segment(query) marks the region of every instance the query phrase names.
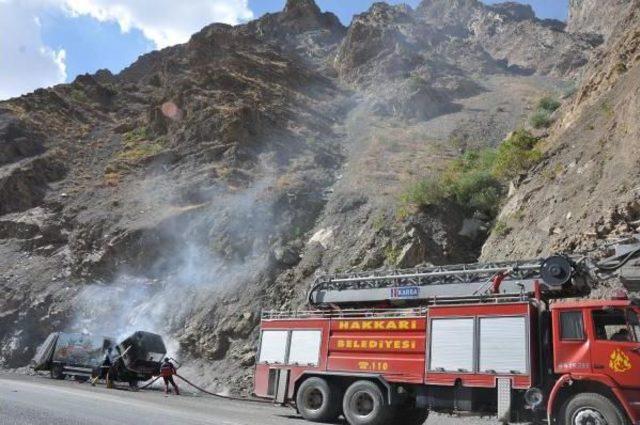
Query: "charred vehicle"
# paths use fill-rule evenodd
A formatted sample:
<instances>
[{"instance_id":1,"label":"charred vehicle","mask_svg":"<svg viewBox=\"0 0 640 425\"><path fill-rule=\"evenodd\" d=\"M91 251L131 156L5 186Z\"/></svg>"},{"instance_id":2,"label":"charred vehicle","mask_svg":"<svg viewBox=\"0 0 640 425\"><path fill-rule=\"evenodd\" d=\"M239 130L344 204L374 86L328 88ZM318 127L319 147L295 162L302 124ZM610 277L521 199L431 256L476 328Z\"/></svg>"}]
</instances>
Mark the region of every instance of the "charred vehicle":
<instances>
[{"instance_id":1,"label":"charred vehicle","mask_svg":"<svg viewBox=\"0 0 640 425\"><path fill-rule=\"evenodd\" d=\"M33 370L41 370L50 371L51 377L55 379L63 379L67 376L72 376L79 380L87 380L102 363L107 352L115 346L115 340L107 337L99 337L81 333L54 332L48 336L44 343L39 347L32 362Z\"/></svg>"},{"instance_id":2,"label":"charred vehicle","mask_svg":"<svg viewBox=\"0 0 640 425\"><path fill-rule=\"evenodd\" d=\"M113 362L109 371L110 379L117 381L127 382L133 387L137 386L138 382L151 379L154 375L158 375L162 361L166 354L166 348L163 340L161 336L153 333L142 331L137 331L120 342L116 348L117 356Z\"/></svg>"},{"instance_id":3,"label":"charred vehicle","mask_svg":"<svg viewBox=\"0 0 640 425\"><path fill-rule=\"evenodd\" d=\"M33 370L49 370L53 379L63 379L67 376L73 376L77 379L85 380L92 376L107 377L112 381L128 382L132 387L137 386L138 382L151 379L154 375L158 375L161 363L166 353L166 348L161 336L153 333L142 331L137 331L118 343L114 338L93 336L89 334L57 332L52 333L38 349L32 363Z\"/></svg>"}]
</instances>

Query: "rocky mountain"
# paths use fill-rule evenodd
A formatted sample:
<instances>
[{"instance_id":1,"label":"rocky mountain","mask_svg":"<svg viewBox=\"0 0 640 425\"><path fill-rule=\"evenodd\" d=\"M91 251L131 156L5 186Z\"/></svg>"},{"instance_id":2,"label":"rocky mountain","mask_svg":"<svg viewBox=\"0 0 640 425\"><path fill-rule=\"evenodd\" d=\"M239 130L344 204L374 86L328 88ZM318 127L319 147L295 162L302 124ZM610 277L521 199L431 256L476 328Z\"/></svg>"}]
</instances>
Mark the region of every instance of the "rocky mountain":
<instances>
[{"instance_id":1,"label":"rocky mountain","mask_svg":"<svg viewBox=\"0 0 640 425\"><path fill-rule=\"evenodd\" d=\"M612 239L637 231L640 224L640 191L638 168L639 153L637 116L640 106L637 95L640 90L640 69L637 65L640 58L640 17L638 13L639 2L630 2L628 13L617 24L606 46L599 51L585 71L585 75L576 93L560 112L561 117L551 130L549 138L545 142L544 160L526 175L506 203L499 218L507 224L509 230L501 235L492 235L484 248L483 257L515 258L532 257L560 251L579 251L593 248L608 239Z\"/></svg>"},{"instance_id":2,"label":"rocky mountain","mask_svg":"<svg viewBox=\"0 0 640 425\"><path fill-rule=\"evenodd\" d=\"M597 47L605 34L566 30L562 22L539 20L529 7L511 2L488 6L476 0L425 0L416 8L376 3L345 27L332 13L322 12L312 0L288 0L284 10L235 27L215 23L194 34L189 42L145 55L116 76L107 71L78 77L75 81L0 103L0 364L6 368L27 365L37 345L49 332L64 328L120 335L140 327L165 334L172 350L201 372L201 383L214 388L247 388L261 309L299 307L316 272L476 260L494 220L482 212L443 203L407 209L399 201L411 184L444 169L463 152L498 146L508 133L525 124L537 100L546 95L557 95L585 72L578 94L564 106L548 140L549 151L542 162L507 201L501 220L526 206L529 221L511 224L509 236L490 236L484 256L514 255L537 249L552 235L566 238L569 230L555 231L569 208L554 208L545 233L520 246L516 235L539 217L551 198L592 205L578 198L588 185L577 177L554 191L542 179L570 153L605 164L586 168L579 158L562 172L594 173L617 161L634 134L595 144L588 134L608 134L616 121L603 112L601 126L578 137L574 134L593 121L577 117L585 111L604 110L590 103L600 96L610 96L607 105L613 115L633 112L630 85L635 57L630 31L610 40L613 50ZM622 172L627 190L633 186L634 161L628 155ZM594 202L614 186L612 177L590 195ZM615 124L615 132L632 131L632 127ZM589 148L568 149L569 140ZM615 142L606 159L599 153ZM592 210L571 211L575 219Z\"/></svg>"},{"instance_id":3,"label":"rocky mountain","mask_svg":"<svg viewBox=\"0 0 640 425\"><path fill-rule=\"evenodd\" d=\"M620 20L625 17L634 6L634 0L569 0L569 9L567 31L572 33L593 34L599 35L606 39L612 34Z\"/></svg>"}]
</instances>

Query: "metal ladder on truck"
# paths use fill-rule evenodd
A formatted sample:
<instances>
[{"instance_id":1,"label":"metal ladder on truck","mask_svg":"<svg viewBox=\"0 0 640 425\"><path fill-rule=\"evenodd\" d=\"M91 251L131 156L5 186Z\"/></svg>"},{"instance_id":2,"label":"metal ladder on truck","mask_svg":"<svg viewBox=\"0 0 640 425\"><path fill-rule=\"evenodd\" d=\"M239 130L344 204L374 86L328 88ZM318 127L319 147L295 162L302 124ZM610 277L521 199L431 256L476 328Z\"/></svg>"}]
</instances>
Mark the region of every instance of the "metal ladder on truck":
<instances>
[{"instance_id":1,"label":"metal ladder on truck","mask_svg":"<svg viewBox=\"0 0 640 425\"><path fill-rule=\"evenodd\" d=\"M319 275L314 282L308 294L308 303L315 307L400 306L412 306L475 300L534 296L552 298L587 295L604 274L610 275L622 268L633 258L640 255L640 235L635 235L611 245L614 254L597 263L588 256L566 255L562 254L540 259L439 266L428 266L409 269L380 270ZM628 290L635 291L640 290L640 267L626 268L626 277L621 275L622 282Z\"/></svg>"}]
</instances>

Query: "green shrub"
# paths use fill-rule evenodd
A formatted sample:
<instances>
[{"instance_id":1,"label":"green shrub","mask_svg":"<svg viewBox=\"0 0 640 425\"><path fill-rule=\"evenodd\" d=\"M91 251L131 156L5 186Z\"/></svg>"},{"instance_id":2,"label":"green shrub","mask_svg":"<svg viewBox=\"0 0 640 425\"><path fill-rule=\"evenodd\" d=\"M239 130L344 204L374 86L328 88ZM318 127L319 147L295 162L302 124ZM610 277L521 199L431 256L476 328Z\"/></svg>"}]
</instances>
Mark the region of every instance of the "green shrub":
<instances>
[{"instance_id":1,"label":"green shrub","mask_svg":"<svg viewBox=\"0 0 640 425\"><path fill-rule=\"evenodd\" d=\"M123 135L123 149L116 155L116 162L121 166L127 165L132 165L142 160L158 154L166 150L168 143L168 139L164 136L160 137L154 140L150 136L148 129L145 127L138 127L128 132Z\"/></svg>"},{"instance_id":2,"label":"green shrub","mask_svg":"<svg viewBox=\"0 0 640 425\"><path fill-rule=\"evenodd\" d=\"M506 190L506 183L511 179L532 166L540 160L541 154L535 147L539 139L524 130L517 130L496 149L485 149L474 151L469 151L459 158L450 162L444 170L437 175L428 177L410 185L400 197L403 204L401 209L406 212L406 206L411 206L420 208L430 205L442 205L445 201L451 202L468 211L479 210L494 218L497 213Z\"/></svg>"},{"instance_id":3,"label":"green shrub","mask_svg":"<svg viewBox=\"0 0 640 425\"><path fill-rule=\"evenodd\" d=\"M535 148L539 140L526 130L521 129L514 132L498 147L492 169L492 174L498 179L505 182L515 177L533 166L540 160L542 155L540 151Z\"/></svg>"},{"instance_id":4,"label":"green shrub","mask_svg":"<svg viewBox=\"0 0 640 425\"><path fill-rule=\"evenodd\" d=\"M529 121L531 126L536 129L545 128L549 127L551 125L552 121L548 112L544 110L539 110L531 116Z\"/></svg>"},{"instance_id":5,"label":"green shrub","mask_svg":"<svg viewBox=\"0 0 640 425\"><path fill-rule=\"evenodd\" d=\"M429 177L415 183L408 187L402 197L403 203L419 207L431 205L440 205L445 201L451 201L466 209L473 210L480 210L489 214L494 214L497 210L504 190L502 184L491 174L491 169L495 156L495 151L491 149L486 149L479 151L469 151L460 158L451 162L442 173L437 176Z\"/></svg>"},{"instance_id":6,"label":"green shrub","mask_svg":"<svg viewBox=\"0 0 640 425\"><path fill-rule=\"evenodd\" d=\"M433 177L429 177L411 184L401 196L403 203L418 207L422 207L430 205L439 204L447 197L447 193L441 178Z\"/></svg>"},{"instance_id":7,"label":"green shrub","mask_svg":"<svg viewBox=\"0 0 640 425\"><path fill-rule=\"evenodd\" d=\"M496 156L495 149L484 149L479 151L469 151L460 158L452 162L445 171L442 178L442 185L447 198L462 206L493 214L499 205L499 200L502 196L503 187L491 172Z\"/></svg>"},{"instance_id":8,"label":"green shrub","mask_svg":"<svg viewBox=\"0 0 640 425\"><path fill-rule=\"evenodd\" d=\"M503 221L499 220L495 222L495 223L492 230L495 235L499 237L503 237L507 235L511 232L512 228L506 223Z\"/></svg>"},{"instance_id":9,"label":"green shrub","mask_svg":"<svg viewBox=\"0 0 640 425\"><path fill-rule=\"evenodd\" d=\"M628 69L625 63L621 62L620 62L616 64L614 68L615 71L620 74L625 73Z\"/></svg>"},{"instance_id":10,"label":"green shrub","mask_svg":"<svg viewBox=\"0 0 640 425\"><path fill-rule=\"evenodd\" d=\"M147 127L138 127L128 132L123 135L123 141L125 145L130 145L144 140L148 140L149 138Z\"/></svg>"},{"instance_id":11,"label":"green shrub","mask_svg":"<svg viewBox=\"0 0 640 425\"><path fill-rule=\"evenodd\" d=\"M388 264L394 265L397 263L401 253L401 251L399 247L393 247L392 245L388 245L385 249L384 251L385 257L386 259Z\"/></svg>"},{"instance_id":12,"label":"green shrub","mask_svg":"<svg viewBox=\"0 0 640 425\"><path fill-rule=\"evenodd\" d=\"M551 113L558 109L561 105L561 103L557 100L549 96L544 96L546 97L541 98L538 103L538 108L539 110L543 110L548 112Z\"/></svg>"},{"instance_id":13,"label":"green shrub","mask_svg":"<svg viewBox=\"0 0 640 425\"><path fill-rule=\"evenodd\" d=\"M145 159L158 154L165 150L165 144L160 140L158 141L141 141L139 145L134 147L129 147L117 154L117 159L129 163L135 163L143 159Z\"/></svg>"}]
</instances>

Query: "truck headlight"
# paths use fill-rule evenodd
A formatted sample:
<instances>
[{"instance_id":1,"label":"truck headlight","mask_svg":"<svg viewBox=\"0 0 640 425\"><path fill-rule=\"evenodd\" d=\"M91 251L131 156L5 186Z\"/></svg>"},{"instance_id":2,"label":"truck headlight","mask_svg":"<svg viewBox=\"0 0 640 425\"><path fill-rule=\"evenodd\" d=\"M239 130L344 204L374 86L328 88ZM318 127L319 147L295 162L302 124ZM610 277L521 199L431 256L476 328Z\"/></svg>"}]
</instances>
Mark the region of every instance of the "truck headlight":
<instances>
[{"instance_id":1,"label":"truck headlight","mask_svg":"<svg viewBox=\"0 0 640 425\"><path fill-rule=\"evenodd\" d=\"M527 390L524 395L525 404L532 409L534 409L540 405L541 405L544 399L544 395L540 389L535 387Z\"/></svg>"}]
</instances>

